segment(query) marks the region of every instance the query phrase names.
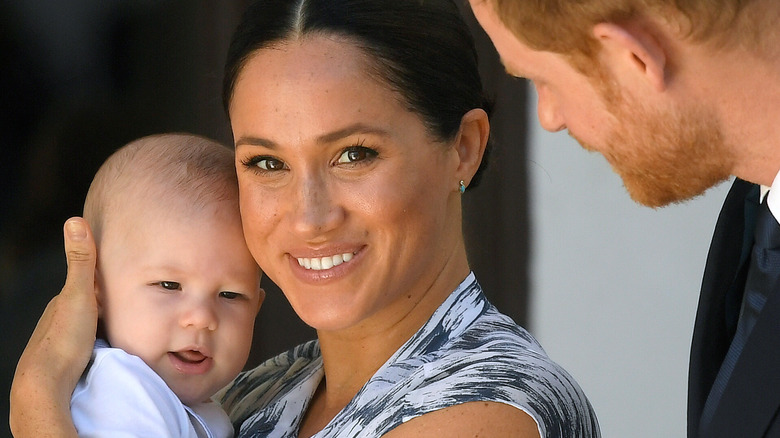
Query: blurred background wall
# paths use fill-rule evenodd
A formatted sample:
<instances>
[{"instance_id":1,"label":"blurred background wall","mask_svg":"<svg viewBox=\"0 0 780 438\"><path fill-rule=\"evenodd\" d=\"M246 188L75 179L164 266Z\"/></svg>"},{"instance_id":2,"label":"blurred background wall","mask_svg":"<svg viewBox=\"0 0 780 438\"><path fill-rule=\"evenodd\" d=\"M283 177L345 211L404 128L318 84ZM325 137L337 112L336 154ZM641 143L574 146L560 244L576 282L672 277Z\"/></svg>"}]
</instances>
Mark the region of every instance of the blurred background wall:
<instances>
[{"instance_id":1,"label":"blurred background wall","mask_svg":"<svg viewBox=\"0 0 780 438\"><path fill-rule=\"evenodd\" d=\"M464 195L465 232L472 266L493 302L538 337L552 358L563 364L582 385L596 409L605 437L684 437L687 358L698 291L709 239L726 186L686 205L654 211L634 205L601 157L583 152L567 135L542 133L535 116L535 97L523 81L507 78L486 36L478 29L468 10L463 13L474 29L485 83L497 102L492 122L494 149L484 185ZM188 131L231 143L230 130L221 109L220 90L224 52L246 1L168 0L135 0L131 2L108 2L101 0L24 0L0 3L0 205L0 350L7 359L0 363L0 414L7 419L8 391L18 356L46 303L63 286L65 268L61 232L63 220L81 212L84 194L95 171L111 152L134 138L158 132ZM258 318L256 339L248 367L315 335L298 320L275 285L265 282L268 296ZM11 436L3 420L0 436Z\"/></svg>"}]
</instances>

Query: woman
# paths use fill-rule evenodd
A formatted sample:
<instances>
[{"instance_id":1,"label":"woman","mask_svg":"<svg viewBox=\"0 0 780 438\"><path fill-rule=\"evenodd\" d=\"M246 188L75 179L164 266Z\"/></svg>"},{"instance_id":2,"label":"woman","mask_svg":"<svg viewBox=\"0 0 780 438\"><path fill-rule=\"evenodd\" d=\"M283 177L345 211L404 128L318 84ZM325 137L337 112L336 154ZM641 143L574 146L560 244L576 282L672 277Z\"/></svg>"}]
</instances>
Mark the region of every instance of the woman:
<instances>
[{"instance_id":1,"label":"woman","mask_svg":"<svg viewBox=\"0 0 780 438\"><path fill-rule=\"evenodd\" d=\"M241 436L351 437L356 436L541 436L586 437L599 435L597 422L587 399L572 378L550 360L532 337L488 303L468 265L461 227L461 192L477 183L489 133L487 107L482 92L472 40L452 1L374 0L314 0L293 3L267 0L252 4L235 34L226 65L224 100L233 130L244 232L251 252L266 274L282 289L298 315L317 330L318 340L302 345L242 375L219 396ZM13 391L12 423L73 430L61 405L77 375L75 364L86 364L84 349L95 324L77 323L62 314L73 310L93 317L93 299L84 295L91 278L73 265L65 289L44 316L20 363ZM60 337L68 331L77 331L75 342ZM21 411L38 406L28 421ZM91 251L88 237L78 247Z\"/></svg>"}]
</instances>

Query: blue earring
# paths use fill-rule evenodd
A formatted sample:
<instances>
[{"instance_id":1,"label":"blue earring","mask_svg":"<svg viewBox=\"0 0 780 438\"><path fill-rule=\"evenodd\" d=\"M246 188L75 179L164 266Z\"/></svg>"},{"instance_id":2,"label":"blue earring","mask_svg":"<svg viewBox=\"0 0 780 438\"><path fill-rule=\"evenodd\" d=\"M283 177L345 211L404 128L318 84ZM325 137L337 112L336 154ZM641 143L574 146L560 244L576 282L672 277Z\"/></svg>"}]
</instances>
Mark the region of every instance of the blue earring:
<instances>
[{"instance_id":1,"label":"blue earring","mask_svg":"<svg viewBox=\"0 0 780 438\"><path fill-rule=\"evenodd\" d=\"M462 195L465 192L466 188L465 184L463 180L460 180L459 185L459 191Z\"/></svg>"}]
</instances>

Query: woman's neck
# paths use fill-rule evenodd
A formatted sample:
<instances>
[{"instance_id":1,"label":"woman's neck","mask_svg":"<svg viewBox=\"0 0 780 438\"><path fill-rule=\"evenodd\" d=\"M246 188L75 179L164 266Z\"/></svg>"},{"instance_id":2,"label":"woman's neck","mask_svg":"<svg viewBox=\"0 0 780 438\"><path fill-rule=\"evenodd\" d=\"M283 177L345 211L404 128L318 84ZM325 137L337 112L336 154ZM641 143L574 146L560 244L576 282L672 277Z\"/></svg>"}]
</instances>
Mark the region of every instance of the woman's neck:
<instances>
[{"instance_id":1,"label":"woman's neck","mask_svg":"<svg viewBox=\"0 0 780 438\"><path fill-rule=\"evenodd\" d=\"M448 264L430 281L424 281L408 294L409 299L418 299L412 306L406 305L392 306L382 310L357 326L336 332L318 331L325 376L309 406L298 437L309 437L320 430L337 415L390 357L424 325L435 311L468 275L469 270L464 251L462 256Z\"/></svg>"}]
</instances>

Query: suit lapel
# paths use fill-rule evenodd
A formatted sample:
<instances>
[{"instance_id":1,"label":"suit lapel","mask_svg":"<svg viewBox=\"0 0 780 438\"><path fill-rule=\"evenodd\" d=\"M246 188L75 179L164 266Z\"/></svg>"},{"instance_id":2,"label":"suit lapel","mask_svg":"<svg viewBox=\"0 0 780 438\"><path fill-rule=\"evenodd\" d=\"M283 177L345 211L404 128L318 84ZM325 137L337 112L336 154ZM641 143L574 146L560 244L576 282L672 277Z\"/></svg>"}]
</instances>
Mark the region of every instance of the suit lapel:
<instances>
[{"instance_id":1,"label":"suit lapel","mask_svg":"<svg viewBox=\"0 0 780 438\"><path fill-rule=\"evenodd\" d=\"M718 432L714 436L762 437L780 408L780 293L774 293L767 301L736 365L715 413L710 430ZM774 284L774 290L778 290L779 284Z\"/></svg>"},{"instance_id":2,"label":"suit lapel","mask_svg":"<svg viewBox=\"0 0 780 438\"><path fill-rule=\"evenodd\" d=\"M752 232L747 233L745 227L746 206L745 201L752 198L758 199L758 186L738 179L734 183L725 201L717 222L706 264L692 341L689 374L688 409L688 437L699 437L699 423L703 407L729 345L734 330L733 321L728 321L726 310L736 298L738 308L745 279L740 273L740 262L744 253L743 236L749 233L752 242Z\"/></svg>"}]
</instances>

